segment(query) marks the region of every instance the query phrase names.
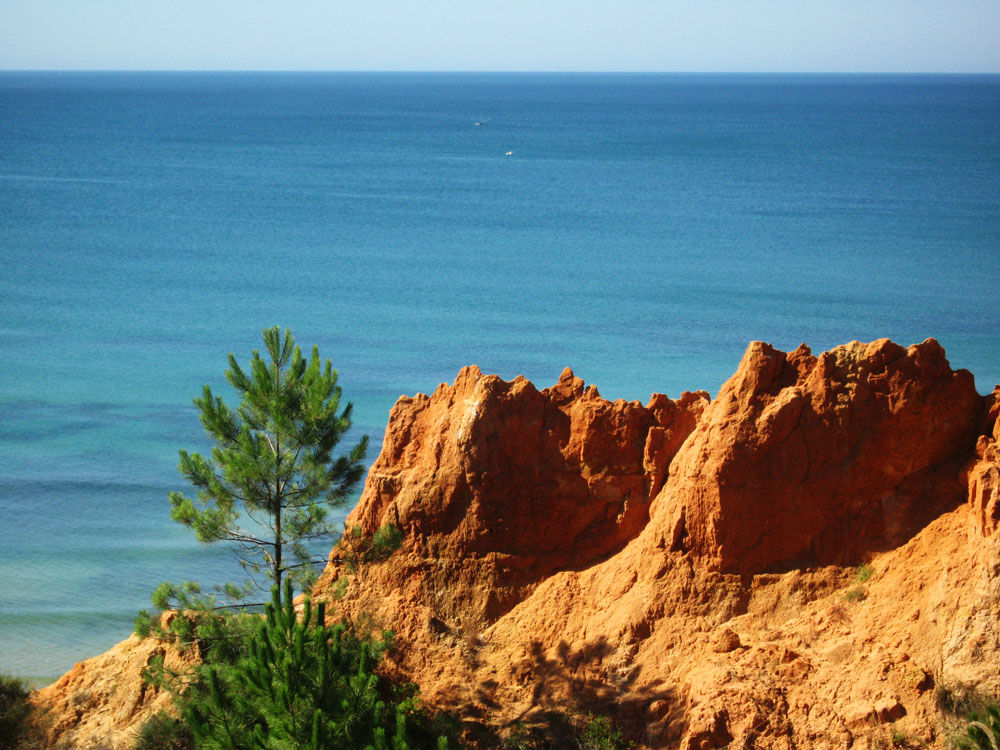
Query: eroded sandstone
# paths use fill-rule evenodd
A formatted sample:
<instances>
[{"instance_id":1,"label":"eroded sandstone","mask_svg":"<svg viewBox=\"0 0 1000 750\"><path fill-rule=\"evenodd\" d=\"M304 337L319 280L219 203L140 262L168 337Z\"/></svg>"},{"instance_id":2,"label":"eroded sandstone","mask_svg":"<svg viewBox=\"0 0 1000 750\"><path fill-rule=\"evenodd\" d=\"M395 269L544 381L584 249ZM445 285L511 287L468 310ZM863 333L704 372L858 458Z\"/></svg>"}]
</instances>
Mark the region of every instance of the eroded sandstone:
<instances>
[{"instance_id":1,"label":"eroded sandstone","mask_svg":"<svg viewBox=\"0 0 1000 750\"><path fill-rule=\"evenodd\" d=\"M885 339L868 344L854 342L814 357L804 345L788 355L760 342L751 343L735 375L723 387L679 456L657 503L665 518L669 547L694 553L720 570L748 575L813 565L857 564L866 554L899 546L930 521L964 501L963 467L982 421L983 402L968 371L952 371L940 345L932 339L905 349Z\"/></svg>"},{"instance_id":2,"label":"eroded sandstone","mask_svg":"<svg viewBox=\"0 0 1000 750\"><path fill-rule=\"evenodd\" d=\"M420 514L419 535L399 516L408 533L401 556L352 580L340 605L348 612L370 611L406 639L390 668L418 681L431 704L461 711L471 723L516 721L558 710L608 712L646 747L714 748L752 740L757 747L863 747L887 738L890 725L932 744L943 739L934 693L940 685L1000 690L995 431L997 396L979 397L968 372L952 370L935 340L906 348L884 341L846 345L816 357L804 346L788 354L755 342L716 399L698 413L681 445L643 460L644 482L653 496L640 528L617 535L599 552L555 565L486 618L466 618L456 600L481 585L471 571L482 562L460 545L478 535L468 527L449 541L425 542L457 528L432 512ZM482 449L465 449L457 436L463 410L455 394L469 391L473 381L465 374L435 394L435 420L438 442L402 440L412 451L402 463L397 442L376 466L395 477L391 495L368 490L348 523L366 519L370 531L398 498L414 497L441 480L438 469L480 462ZM566 515L558 483L524 485L535 501L518 504L520 527L506 527L505 534L537 540L538 526L560 529ZM493 472L517 455L518 476L537 477L524 467L544 452L517 453L516 443L527 421L519 415L510 431L460 432L490 437ZM627 429L586 430L587 393L579 383L570 390L578 401L567 447ZM442 560L433 555L451 544L466 563L437 578ZM600 505L594 494L576 493L571 501L585 519ZM561 450L558 471L581 466L582 447ZM623 475L637 477L635 459L602 464L630 468ZM477 555L505 549L480 539ZM568 527L567 538L588 540L581 527ZM856 566L865 562L873 578L860 582ZM500 394L526 385L492 383ZM472 525L484 515L479 509L462 520ZM501 583L518 573L496 572ZM342 572L333 565L326 582Z\"/></svg>"},{"instance_id":3,"label":"eroded sandstone","mask_svg":"<svg viewBox=\"0 0 1000 750\"><path fill-rule=\"evenodd\" d=\"M435 611L447 618L476 619L480 624L497 618L525 596L532 586L557 570L586 567L618 551L647 525L651 498L660 490L672 459L708 403L707 393L684 393L677 402L657 393L645 407L638 402L607 401L566 368L555 386L539 391L523 376L509 382L467 366L450 386L442 384L431 396L401 397L391 412L382 451L370 471L361 500L347 523L370 536L381 523L392 522L405 531L407 543L400 559L418 560L412 572L418 581L428 580L424 595L439 598ZM325 575L320 588L344 572L334 564Z\"/></svg>"}]
</instances>

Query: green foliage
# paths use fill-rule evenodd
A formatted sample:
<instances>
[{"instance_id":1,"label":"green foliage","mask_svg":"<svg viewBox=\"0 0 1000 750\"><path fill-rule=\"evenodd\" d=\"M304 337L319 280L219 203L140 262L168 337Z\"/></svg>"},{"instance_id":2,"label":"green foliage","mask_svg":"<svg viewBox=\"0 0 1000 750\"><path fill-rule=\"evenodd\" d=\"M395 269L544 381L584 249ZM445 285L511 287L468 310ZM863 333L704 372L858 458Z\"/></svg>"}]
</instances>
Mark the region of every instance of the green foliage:
<instances>
[{"instance_id":1,"label":"green foliage","mask_svg":"<svg viewBox=\"0 0 1000 750\"><path fill-rule=\"evenodd\" d=\"M375 564L385 561L401 544L403 535L401 529L390 523L383 523L371 537L364 537L361 528L357 526L347 529L338 544L341 559L345 561L352 572L356 572L360 566L368 564Z\"/></svg>"},{"instance_id":2,"label":"green foliage","mask_svg":"<svg viewBox=\"0 0 1000 750\"><path fill-rule=\"evenodd\" d=\"M890 737L890 741L893 747L897 747L904 748L909 746L909 739L907 734L894 725L891 728Z\"/></svg>"},{"instance_id":3,"label":"green foliage","mask_svg":"<svg viewBox=\"0 0 1000 750\"><path fill-rule=\"evenodd\" d=\"M852 603L863 601L867 598L867 591L863 586L857 585L844 594L845 600Z\"/></svg>"},{"instance_id":4,"label":"green foliage","mask_svg":"<svg viewBox=\"0 0 1000 750\"><path fill-rule=\"evenodd\" d=\"M177 491L170 494L173 519L193 529L200 542L230 542L250 575L262 572L280 588L283 576L290 575L300 588L306 588L316 576L307 543L333 534L336 528L327 520L329 508L343 505L362 477L368 441L364 436L347 454L334 458L333 451L351 425L352 404L340 410L341 390L330 361L321 362L317 348L306 361L290 331L274 327L262 331L268 357L267 361L254 349L248 373L242 369L231 353L225 376L242 400L236 409L232 409L206 385L201 397L194 400L207 433L216 443L209 458L180 450L180 471L198 491L194 500Z\"/></svg>"},{"instance_id":5,"label":"green foliage","mask_svg":"<svg viewBox=\"0 0 1000 750\"><path fill-rule=\"evenodd\" d=\"M243 654L228 664L218 659L202 668L199 680L180 695L179 702L185 724L191 729L198 750L282 750L289 747L303 750L348 749L400 750L437 745L435 739L409 732L409 724L427 725L413 695L392 695L373 670L392 640L387 632L379 639L361 638L344 624L326 627L324 603L315 608L307 597L303 602L301 618L295 612L291 582L286 580L282 596L275 585L264 617L256 617ZM414 736L423 741L414 745Z\"/></svg>"},{"instance_id":6,"label":"green foliage","mask_svg":"<svg viewBox=\"0 0 1000 750\"><path fill-rule=\"evenodd\" d=\"M402 530L391 524L387 523L379 527L373 537L372 542L372 546L373 558L380 561L385 559L401 545L403 536Z\"/></svg>"},{"instance_id":7,"label":"green foliage","mask_svg":"<svg viewBox=\"0 0 1000 750\"><path fill-rule=\"evenodd\" d=\"M529 750L532 746L532 742L525 725L524 721L519 721L510 726L504 739L502 744L503 750Z\"/></svg>"},{"instance_id":8,"label":"green foliage","mask_svg":"<svg viewBox=\"0 0 1000 750\"><path fill-rule=\"evenodd\" d=\"M607 717L595 717L588 714L588 719L583 725L578 740L581 750L627 750L635 744L625 739L621 731L615 728Z\"/></svg>"},{"instance_id":9,"label":"green foliage","mask_svg":"<svg viewBox=\"0 0 1000 750\"><path fill-rule=\"evenodd\" d=\"M238 604L259 588L253 576L261 574L279 586L286 576L304 590L316 579L316 566L326 561L310 552L309 543L334 534L337 527L327 519L329 508L342 506L362 476L368 437L363 437L348 453L335 458L332 452L351 425L352 404L340 409L341 391L329 359L322 363L315 346L309 359L304 358L290 331L274 327L263 331L267 360L254 349L247 373L230 353L226 377L242 400L233 410L206 385L201 397L195 399L203 426L216 443L209 458L180 450L180 471L198 491L194 500L176 491L170 494L173 519L192 528L200 542L229 542L251 578L239 586L230 583L205 594L197 582L163 583L151 595L156 612L141 611L135 621L135 632L142 637L152 635L182 643L224 636L222 608L263 606L263 602ZM187 613L164 628L160 623L162 612L171 608Z\"/></svg>"},{"instance_id":10,"label":"green foliage","mask_svg":"<svg viewBox=\"0 0 1000 750\"><path fill-rule=\"evenodd\" d=\"M998 703L998 698L980 690L974 685L968 684L947 684L938 675L935 679L935 702L938 710L944 714L965 720L970 713L980 713L989 706Z\"/></svg>"},{"instance_id":11,"label":"green foliage","mask_svg":"<svg viewBox=\"0 0 1000 750\"><path fill-rule=\"evenodd\" d=\"M147 725L147 746L191 740L197 750L318 750L327 748L397 750L448 746L418 705L414 689L392 689L373 671L392 641L390 632L372 639L370 627L326 626L323 603L315 609L307 597L299 614L293 606L294 587L307 588L315 576L309 544L336 531L327 518L328 509L343 504L362 476L367 437L345 455L333 458L333 450L351 424L351 404L340 409L341 392L329 360L322 364L315 347L309 360L304 359L290 332L273 328L263 331L268 360L255 350L246 373L231 354L226 377L242 400L233 410L207 387L196 401L204 427L216 444L209 457L180 451L180 470L198 491L195 499L171 492L172 518L192 528L200 541L231 543L252 580L240 586L230 584L205 593L197 582L163 583L151 595L156 612L141 611L135 621L135 632L198 649L199 665L179 673L167 669L162 658L152 660L143 674L148 682L173 694L186 736L169 717L158 718ZM393 525L385 525L368 540L350 532L356 564L380 562L399 546L403 533ZM239 603L257 588L253 575L261 573L274 582L270 604ZM250 613L252 607L264 607L264 615Z\"/></svg>"},{"instance_id":12,"label":"green foliage","mask_svg":"<svg viewBox=\"0 0 1000 750\"><path fill-rule=\"evenodd\" d=\"M141 728L134 746L132 750L194 750L194 739L183 721L160 712L147 721Z\"/></svg>"},{"instance_id":13,"label":"green foliage","mask_svg":"<svg viewBox=\"0 0 1000 750\"><path fill-rule=\"evenodd\" d=\"M228 663L238 658L244 648L243 643L252 631L256 616L240 615L221 609L207 606L188 595L189 588L198 589L197 585L189 583L177 588L171 584L161 584L153 594L154 603L167 593L181 603L180 611L170 613L165 617L160 613L151 614L145 610L140 611L134 621L135 633L141 637L153 636L163 641L171 642L182 650L197 645L201 659L208 663ZM157 683L160 687L171 688L160 679ZM178 676L165 675L167 682Z\"/></svg>"},{"instance_id":14,"label":"green foliage","mask_svg":"<svg viewBox=\"0 0 1000 750\"><path fill-rule=\"evenodd\" d=\"M872 566L866 564L858 567L856 571L856 576L859 583L865 583L870 580L875 571Z\"/></svg>"},{"instance_id":15,"label":"green foliage","mask_svg":"<svg viewBox=\"0 0 1000 750\"><path fill-rule=\"evenodd\" d=\"M959 747L965 750L1000 750L1000 705L994 702L986 706L979 711L974 711L969 714L965 733L958 742Z\"/></svg>"},{"instance_id":16,"label":"green foliage","mask_svg":"<svg viewBox=\"0 0 1000 750\"><path fill-rule=\"evenodd\" d=\"M1000 750L1000 700L998 696L983 692L974 685L964 684L947 684L938 679L935 689L935 700L938 710L944 715L945 723L956 731L951 737L951 744L962 750Z\"/></svg>"},{"instance_id":17,"label":"green foliage","mask_svg":"<svg viewBox=\"0 0 1000 750\"><path fill-rule=\"evenodd\" d=\"M9 748L16 747L18 741L23 738L27 723L30 707L27 700L30 692L24 682L18 679L4 674L0 674L0 747Z\"/></svg>"},{"instance_id":18,"label":"green foliage","mask_svg":"<svg viewBox=\"0 0 1000 750\"><path fill-rule=\"evenodd\" d=\"M626 738L607 716L582 715L555 711L535 715L532 727L522 720L509 725L501 743L502 750L539 750L555 748L575 748L579 750L632 750L636 744Z\"/></svg>"}]
</instances>

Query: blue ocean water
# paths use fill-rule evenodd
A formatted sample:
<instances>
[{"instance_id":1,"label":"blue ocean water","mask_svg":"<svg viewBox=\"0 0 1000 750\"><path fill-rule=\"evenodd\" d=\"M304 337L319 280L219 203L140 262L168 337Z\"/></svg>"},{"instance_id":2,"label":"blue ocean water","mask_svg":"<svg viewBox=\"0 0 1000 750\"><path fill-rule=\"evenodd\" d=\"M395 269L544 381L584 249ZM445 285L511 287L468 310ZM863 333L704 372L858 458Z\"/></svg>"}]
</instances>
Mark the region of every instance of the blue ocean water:
<instances>
[{"instance_id":1,"label":"blue ocean water","mask_svg":"<svg viewBox=\"0 0 1000 750\"><path fill-rule=\"evenodd\" d=\"M157 582L195 578L210 582L240 576L228 551L203 547L169 519L167 492L186 488L176 471L176 451L206 447L191 400L206 382L219 387L229 351L245 360L265 326L282 325L335 361L347 397L355 403L355 433L373 436L372 461L391 406L399 394L430 391L470 362L509 378L521 373L545 387L568 365L608 397L646 400L653 391L718 390L753 338L789 349L804 341L819 351L853 339L891 338L906 345L934 335L947 348L952 364L972 371L983 394L1000 378L1000 76L0 73L0 566L0 671L49 679L123 638Z\"/></svg>"}]
</instances>

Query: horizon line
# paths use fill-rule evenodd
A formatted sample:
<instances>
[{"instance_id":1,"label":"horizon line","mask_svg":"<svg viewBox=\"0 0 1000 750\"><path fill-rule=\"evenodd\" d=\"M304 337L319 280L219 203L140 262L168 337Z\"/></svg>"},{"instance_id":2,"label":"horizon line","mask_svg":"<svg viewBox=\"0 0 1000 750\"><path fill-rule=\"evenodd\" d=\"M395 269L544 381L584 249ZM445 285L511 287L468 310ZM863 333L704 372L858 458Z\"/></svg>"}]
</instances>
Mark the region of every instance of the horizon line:
<instances>
[{"instance_id":1,"label":"horizon line","mask_svg":"<svg viewBox=\"0 0 1000 750\"><path fill-rule=\"evenodd\" d=\"M640 70L627 69L619 70L573 70L551 69L526 70L508 69L375 69L266 68L0 68L0 73L295 73L322 74L340 73L359 74L486 74L509 75L549 75L553 74L576 75L782 75L786 76L803 75L871 76L884 75L915 76L939 75L946 76L999 76L1000 71L959 71L912 70L898 71L868 70Z\"/></svg>"}]
</instances>

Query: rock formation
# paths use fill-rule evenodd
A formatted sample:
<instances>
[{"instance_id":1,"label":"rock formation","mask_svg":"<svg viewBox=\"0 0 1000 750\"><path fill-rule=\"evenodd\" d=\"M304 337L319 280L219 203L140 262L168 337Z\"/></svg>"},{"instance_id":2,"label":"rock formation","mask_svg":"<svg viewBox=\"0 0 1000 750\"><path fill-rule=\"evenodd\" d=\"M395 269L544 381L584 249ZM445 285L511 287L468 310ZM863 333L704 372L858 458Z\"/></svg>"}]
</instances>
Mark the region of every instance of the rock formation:
<instances>
[{"instance_id":1,"label":"rock formation","mask_svg":"<svg viewBox=\"0 0 1000 750\"><path fill-rule=\"evenodd\" d=\"M968 472L969 499L978 531L985 537L994 535L1000 526L1000 386L997 386L987 400L986 415L976 443L974 461Z\"/></svg>"},{"instance_id":2,"label":"rock formation","mask_svg":"<svg viewBox=\"0 0 1000 750\"><path fill-rule=\"evenodd\" d=\"M349 520L369 535L382 522L398 523L405 532L404 546L391 561L351 577L334 555L317 592L328 590L339 577L349 582L339 605L345 613L369 612L398 633L402 645L392 666L400 676L417 681L430 704L457 709L471 723L535 720L566 711L609 713L646 747L714 748L751 740L759 747L859 747L888 737L888 725L931 744L943 737L934 691L971 686L1000 691L1000 581L996 423L1000 390L985 399L977 394L970 373L951 370L941 347L932 339L908 348L886 341L848 344L816 357L805 346L787 354L755 341L714 402L687 393L676 402L656 395L647 406L606 402L567 371L554 388L539 392L521 378L508 384L470 368L429 397L399 400L390 417L385 447Z\"/></svg>"},{"instance_id":3,"label":"rock formation","mask_svg":"<svg viewBox=\"0 0 1000 750\"><path fill-rule=\"evenodd\" d=\"M192 651L184 653L165 647L152 639L141 640L134 634L105 653L77 664L56 682L33 694L32 699L36 707L34 722L39 729L46 747L70 750L97 748L111 750L130 748L141 725L161 710L169 710L171 703L170 695L147 684L142 671L158 657L168 669L179 670L191 664L195 657Z\"/></svg>"},{"instance_id":4,"label":"rock formation","mask_svg":"<svg viewBox=\"0 0 1000 750\"><path fill-rule=\"evenodd\" d=\"M370 537L381 523L392 522L406 531L410 556L420 570L412 571L438 615L491 622L523 598L533 585L557 570L584 568L618 551L647 525L650 501L662 486L671 460L708 403L708 393L685 393L677 402L657 393L645 407L637 402L608 402L566 368L555 387L539 391L523 376L509 382L467 366L451 386L441 385L431 396L401 397L391 412L382 451L368 475L363 497L348 522Z\"/></svg>"},{"instance_id":5,"label":"rock formation","mask_svg":"<svg viewBox=\"0 0 1000 750\"><path fill-rule=\"evenodd\" d=\"M898 546L943 512L960 504L963 493L959 476L981 422L982 402L967 371L951 371L942 348L933 340L905 349L884 339L867 345L852 343L814 357L804 345L788 355L758 341L749 346L737 372L723 387L680 457L659 503L667 515L668 546L691 551L719 570L750 575L808 565L857 564L865 554Z\"/></svg>"},{"instance_id":6,"label":"rock formation","mask_svg":"<svg viewBox=\"0 0 1000 750\"><path fill-rule=\"evenodd\" d=\"M851 343L814 357L804 345L790 354L752 342L735 374L711 403L705 393L652 397L647 404L607 401L567 369L554 387L540 391L522 377L508 383L470 366L430 396L402 397L391 412L385 442L349 522L367 539L386 521L404 530L403 546L388 561L353 571L337 547L314 594L334 600L341 616L368 615L398 636L385 669L419 685L426 704L458 712L469 735L492 747L515 721L556 731L567 716L589 712L608 715L644 748L859 748L880 746L893 730L941 748L946 728L936 702L950 691L1000 692L1000 387L987 397L978 396L970 373L952 370L935 340L904 348L883 339L869 344ZM68 675L41 702L62 706Z\"/></svg>"}]
</instances>

